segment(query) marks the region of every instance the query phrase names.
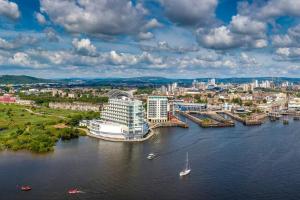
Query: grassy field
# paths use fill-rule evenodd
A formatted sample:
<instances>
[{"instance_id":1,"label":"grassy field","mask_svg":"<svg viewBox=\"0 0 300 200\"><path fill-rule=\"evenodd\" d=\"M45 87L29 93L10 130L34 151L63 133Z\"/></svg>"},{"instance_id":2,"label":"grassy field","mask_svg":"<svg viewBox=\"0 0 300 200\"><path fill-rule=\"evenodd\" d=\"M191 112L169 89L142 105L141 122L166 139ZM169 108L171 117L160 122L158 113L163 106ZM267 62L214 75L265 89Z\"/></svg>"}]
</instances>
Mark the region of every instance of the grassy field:
<instances>
[{"instance_id":1,"label":"grassy field","mask_svg":"<svg viewBox=\"0 0 300 200\"><path fill-rule=\"evenodd\" d=\"M55 110L44 107L38 108L34 108L10 104L11 105L0 104L0 150L8 149L15 150L27 150L35 152L46 152L53 151L55 145L58 140L61 139L65 140L75 138L85 134L84 132L76 128L79 120L84 119L89 119L99 117L99 113L91 112L81 112L66 110ZM61 127L54 125L61 124L66 125Z\"/></svg>"}]
</instances>

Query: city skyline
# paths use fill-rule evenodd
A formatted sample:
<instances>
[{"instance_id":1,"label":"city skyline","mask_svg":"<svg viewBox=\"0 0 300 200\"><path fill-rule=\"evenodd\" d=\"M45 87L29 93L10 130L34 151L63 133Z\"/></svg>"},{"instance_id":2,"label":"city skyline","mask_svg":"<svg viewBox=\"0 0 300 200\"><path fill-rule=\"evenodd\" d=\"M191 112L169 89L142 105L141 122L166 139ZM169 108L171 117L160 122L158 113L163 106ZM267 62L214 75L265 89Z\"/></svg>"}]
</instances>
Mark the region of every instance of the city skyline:
<instances>
[{"instance_id":1,"label":"city skyline","mask_svg":"<svg viewBox=\"0 0 300 200\"><path fill-rule=\"evenodd\" d=\"M299 23L300 3L295 0L267 0L263 1L215 0L136 0L132 1L122 0L102 1L72 0L33 0L29 3L19 0L0 0L0 74L27 75L45 78L59 78L82 77L87 78L157 76L172 78L235 77L263 77L267 76L300 77L300 48L298 44L300 40L300 27Z\"/></svg>"}]
</instances>

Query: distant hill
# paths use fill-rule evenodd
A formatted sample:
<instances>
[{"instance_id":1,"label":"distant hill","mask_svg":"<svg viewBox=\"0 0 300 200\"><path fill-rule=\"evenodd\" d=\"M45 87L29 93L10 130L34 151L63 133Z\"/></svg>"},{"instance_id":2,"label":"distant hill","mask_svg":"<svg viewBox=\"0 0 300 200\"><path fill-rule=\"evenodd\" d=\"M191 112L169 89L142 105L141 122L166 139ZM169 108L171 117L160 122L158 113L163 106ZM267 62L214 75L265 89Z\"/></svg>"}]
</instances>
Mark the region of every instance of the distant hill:
<instances>
[{"instance_id":1,"label":"distant hill","mask_svg":"<svg viewBox=\"0 0 300 200\"><path fill-rule=\"evenodd\" d=\"M47 79L43 79L29 76L21 75L0 75L0 84L26 84L43 83L54 83L55 81Z\"/></svg>"}]
</instances>

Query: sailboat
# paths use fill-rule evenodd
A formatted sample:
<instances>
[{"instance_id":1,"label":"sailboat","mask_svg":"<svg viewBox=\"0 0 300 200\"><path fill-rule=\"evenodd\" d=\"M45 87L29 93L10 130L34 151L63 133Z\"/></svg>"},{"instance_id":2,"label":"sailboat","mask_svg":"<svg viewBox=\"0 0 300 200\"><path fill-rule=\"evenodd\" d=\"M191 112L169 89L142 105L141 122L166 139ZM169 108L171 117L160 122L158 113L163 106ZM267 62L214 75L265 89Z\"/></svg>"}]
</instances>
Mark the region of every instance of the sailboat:
<instances>
[{"instance_id":1,"label":"sailboat","mask_svg":"<svg viewBox=\"0 0 300 200\"><path fill-rule=\"evenodd\" d=\"M191 171L189 164L188 156L188 152L186 155L186 163L185 167L179 174L180 176L184 176L188 175Z\"/></svg>"}]
</instances>

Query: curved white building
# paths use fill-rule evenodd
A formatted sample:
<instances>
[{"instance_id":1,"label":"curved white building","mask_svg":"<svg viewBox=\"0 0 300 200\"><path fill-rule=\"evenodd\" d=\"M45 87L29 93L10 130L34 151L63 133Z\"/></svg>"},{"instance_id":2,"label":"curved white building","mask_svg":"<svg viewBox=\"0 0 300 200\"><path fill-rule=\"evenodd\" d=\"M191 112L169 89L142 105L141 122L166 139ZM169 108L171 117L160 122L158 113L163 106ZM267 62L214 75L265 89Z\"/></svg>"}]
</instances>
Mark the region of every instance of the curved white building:
<instances>
[{"instance_id":1,"label":"curved white building","mask_svg":"<svg viewBox=\"0 0 300 200\"><path fill-rule=\"evenodd\" d=\"M114 123L106 122L99 120L92 120L91 122L90 120L89 127L90 133L95 135L98 136L116 139L126 139L126 136L128 132L128 128L127 126Z\"/></svg>"},{"instance_id":2,"label":"curved white building","mask_svg":"<svg viewBox=\"0 0 300 200\"><path fill-rule=\"evenodd\" d=\"M98 136L110 138L115 139L122 139L126 140L137 139L143 138L143 137L148 131L148 126L144 119L144 110L142 102L138 100L134 100L130 98L126 97L119 98L110 98L108 104L104 108L102 112L101 120L91 120L88 127L91 134Z\"/></svg>"}]
</instances>

